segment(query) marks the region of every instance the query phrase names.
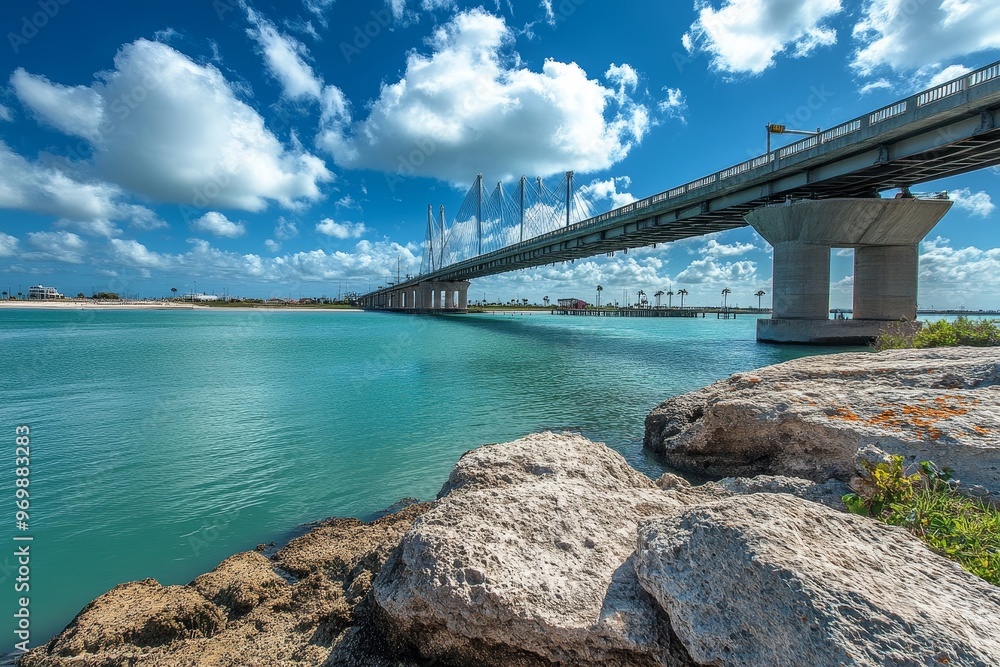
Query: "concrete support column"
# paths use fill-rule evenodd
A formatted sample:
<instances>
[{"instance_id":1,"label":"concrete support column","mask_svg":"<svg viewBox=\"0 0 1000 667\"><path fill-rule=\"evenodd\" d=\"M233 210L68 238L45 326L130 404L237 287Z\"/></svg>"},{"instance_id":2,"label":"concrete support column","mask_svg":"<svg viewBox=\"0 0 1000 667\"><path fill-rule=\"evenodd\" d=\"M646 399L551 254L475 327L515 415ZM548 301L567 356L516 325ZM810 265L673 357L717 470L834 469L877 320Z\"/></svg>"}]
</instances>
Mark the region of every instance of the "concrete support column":
<instances>
[{"instance_id":1,"label":"concrete support column","mask_svg":"<svg viewBox=\"0 0 1000 667\"><path fill-rule=\"evenodd\" d=\"M916 244L894 246L868 246L855 248L854 292L853 315L854 320L913 321L917 317L918 249Z\"/></svg>"},{"instance_id":2,"label":"concrete support column","mask_svg":"<svg viewBox=\"0 0 1000 667\"><path fill-rule=\"evenodd\" d=\"M746 221L774 247L773 298L773 318L757 320L757 337L759 341L791 343L862 344L877 337L887 321L916 319L918 262L917 244L949 210L953 202L902 197L897 199L876 198L804 200L759 208L746 215ZM855 248L854 302L852 320L829 320L829 276L831 247Z\"/></svg>"},{"instance_id":3,"label":"concrete support column","mask_svg":"<svg viewBox=\"0 0 1000 667\"><path fill-rule=\"evenodd\" d=\"M464 285L460 285L458 292L459 301L458 304L459 309L464 311L468 309L468 294L469 284L465 283Z\"/></svg>"},{"instance_id":4,"label":"concrete support column","mask_svg":"<svg viewBox=\"0 0 1000 667\"><path fill-rule=\"evenodd\" d=\"M788 241L775 244L773 252L773 319L829 319L829 279L831 250L829 246Z\"/></svg>"}]
</instances>

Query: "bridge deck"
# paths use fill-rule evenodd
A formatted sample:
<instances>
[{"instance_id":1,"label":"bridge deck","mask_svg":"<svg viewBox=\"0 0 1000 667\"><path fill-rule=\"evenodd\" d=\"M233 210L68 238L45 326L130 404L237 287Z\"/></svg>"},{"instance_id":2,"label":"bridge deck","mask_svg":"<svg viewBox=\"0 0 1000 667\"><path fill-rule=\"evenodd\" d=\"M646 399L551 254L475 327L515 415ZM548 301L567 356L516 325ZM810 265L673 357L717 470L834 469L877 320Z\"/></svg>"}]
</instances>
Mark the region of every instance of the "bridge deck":
<instances>
[{"instance_id":1,"label":"bridge deck","mask_svg":"<svg viewBox=\"0 0 1000 667\"><path fill-rule=\"evenodd\" d=\"M959 78L769 153L573 225L457 263L389 288L397 289L430 281L457 281L672 241L746 226L743 216L752 209L789 198L870 197L882 190L910 186L1000 164L1000 61Z\"/></svg>"}]
</instances>

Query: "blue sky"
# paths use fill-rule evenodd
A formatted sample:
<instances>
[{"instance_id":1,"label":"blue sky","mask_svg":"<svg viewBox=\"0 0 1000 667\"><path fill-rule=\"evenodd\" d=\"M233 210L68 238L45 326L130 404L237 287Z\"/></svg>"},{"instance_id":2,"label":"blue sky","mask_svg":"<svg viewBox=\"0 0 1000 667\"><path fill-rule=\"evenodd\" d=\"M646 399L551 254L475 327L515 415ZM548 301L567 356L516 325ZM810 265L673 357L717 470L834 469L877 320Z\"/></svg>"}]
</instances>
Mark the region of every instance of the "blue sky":
<instances>
[{"instance_id":1,"label":"blue sky","mask_svg":"<svg viewBox=\"0 0 1000 667\"><path fill-rule=\"evenodd\" d=\"M455 214L478 171L488 183L542 175L552 186L570 169L601 211L681 184L763 152L767 121L807 129L833 125L1000 58L1000 6L993 0L716 0L681 3L626 3L597 0L515 0L480 5L451 0L244 2L237 0L177 0L161 3L8 0L3 6L0 51L0 287L15 293L40 282L72 295L98 289L156 297L177 289L262 297L366 291L397 271L418 272L429 204ZM610 295L687 288L689 304L716 304L722 287L731 288L730 303L750 304L757 289L771 290L769 247L750 229L665 246L476 280L470 298L593 298L597 283ZM1000 171L986 170L924 186L927 191L949 190L957 204L922 245L920 306L1000 308L1000 233L995 205ZM851 253L834 253L831 305L850 307Z\"/></svg>"}]
</instances>

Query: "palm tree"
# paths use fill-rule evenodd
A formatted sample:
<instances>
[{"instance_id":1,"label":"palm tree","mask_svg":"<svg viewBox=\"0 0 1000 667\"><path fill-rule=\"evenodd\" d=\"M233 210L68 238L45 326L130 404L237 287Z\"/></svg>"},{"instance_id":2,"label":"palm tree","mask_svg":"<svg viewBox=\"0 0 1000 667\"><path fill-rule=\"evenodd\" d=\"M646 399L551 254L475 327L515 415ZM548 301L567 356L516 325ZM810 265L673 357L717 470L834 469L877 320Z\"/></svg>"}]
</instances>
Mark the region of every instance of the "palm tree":
<instances>
[{"instance_id":1,"label":"palm tree","mask_svg":"<svg viewBox=\"0 0 1000 667\"><path fill-rule=\"evenodd\" d=\"M174 298L176 298L176 294L178 290L176 287L172 287L171 290L171 291L173 294Z\"/></svg>"},{"instance_id":2,"label":"palm tree","mask_svg":"<svg viewBox=\"0 0 1000 667\"><path fill-rule=\"evenodd\" d=\"M763 290L759 290L754 294L758 299L758 310L762 309L761 308L761 298L765 295L765 291Z\"/></svg>"},{"instance_id":3,"label":"palm tree","mask_svg":"<svg viewBox=\"0 0 1000 667\"><path fill-rule=\"evenodd\" d=\"M725 309L727 306L727 298L731 291L729 288L724 288L721 293L723 297L723 308Z\"/></svg>"},{"instance_id":4,"label":"palm tree","mask_svg":"<svg viewBox=\"0 0 1000 667\"><path fill-rule=\"evenodd\" d=\"M6 291L4 291L2 292L3 300L7 300L8 292Z\"/></svg>"},{"instance_id":5,"label":"palm tree","mask_svg":"<svg viewBox=\"0 0 1000 667\"><path fill-rule=\"evenodd\" d=\"M23 295L22 292L19 291L17 294L18 300L21 300Z\"/></svg>"},{"instance_id":6,"label":"palm tree","mask_svg":"<svg viewBox=\"0 0 1000 667\"><path fill-rule=\"evenodd\" d=\"M597 296L597 308L599 309L600 307L601 293L604 289L602 285L598 284L596 288Z\"/></svg>"},{"instance_id":7,"label":"palm tree","mask_svg":"<svg viewBox=\"0 0 1000 667\"><path fill-rule=\"evenodd\" d=\"M672 297L675 293L671 290L666 291L666 295L668 296L668 308L672 308Z\"/></svg>"},{"instance_id":8,"label":"palm tree","mask_svg":"<svg viewBox=\"0 0 1000 667\"><path fill-rule=\"evenodd\" d=\"M656 299L656 307L660 309L661 303L661 297L666 293L662 290L658 290L658 291L654 293L654 295Z\"/></svg>"},{"instance_id":9,"label":"palm tree","mask_svg":"<svg viewBox=\"0 0 1000 667\"><path fill-rule=\"evenodd\" d=\"M550 301L550 297L546 295L546 296L543 297L543 302L546 308L547 306L548 308Z\"/></svg>"},{"instance_id":10,"label":"palm tree","mask_svg":"<svg viewBox=\"0 0 1000 667\"><path fill-rule=\"evenodd\" d=\"M636 302L637 307L641 307L645 299L645 292L642 290L638 290L637 293L637 304Z\"/></svg>"},{"instance_id":11,"label":"palm tree","mask_svg":"<svg viewBox=\"0 0 1000 667\"><path fill-rule=\"evenodd\" d=\"M688 291L685 289L680 289L682 290L678 290L677 294L681 297L681 303L680 308L683 309L684 307L684 298L687 294L688 296Z\"/></svg>"}]
</instances>

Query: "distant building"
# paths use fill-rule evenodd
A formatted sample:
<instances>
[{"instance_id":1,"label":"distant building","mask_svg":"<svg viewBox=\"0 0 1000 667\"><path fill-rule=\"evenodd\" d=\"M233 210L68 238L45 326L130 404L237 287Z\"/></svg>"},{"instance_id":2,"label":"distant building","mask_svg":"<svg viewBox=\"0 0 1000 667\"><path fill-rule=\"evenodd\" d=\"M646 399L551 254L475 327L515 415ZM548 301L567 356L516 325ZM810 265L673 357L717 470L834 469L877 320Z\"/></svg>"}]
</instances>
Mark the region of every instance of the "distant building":
<instances>
[{"instance_id":1,"label":"distant building","mask_svg":"<svg viewBox=\"0 0 1000 667\"><path fill-rule=\"evenodd\" d=\"M27 299L32 300L61 299L65 296L60 293L53 287L47 287L40 285L36 286L29 286Z\"/></svg>"},{"instance_id":2,"label":"distant building","mask_svg":"<svg viewBox=\"0 0 1000 667\"><path fill-rule=\"evenodd\" d=\"M219 297L215 295L199 294L190 293L190 294L181 295L180 299L188 301L218 301Z\"/></svg>"},{"instance_id":3,"label":"distant building","mask_svg":"<svg viewBox=\"0 0 1000 667\"><path fill-rule=\"evenodd\" d=\"M573 309L582 309L586 308L587 304L585 301L578 299L559 299L558 304L560 308Z\"/></svg>"}]
</instances>

